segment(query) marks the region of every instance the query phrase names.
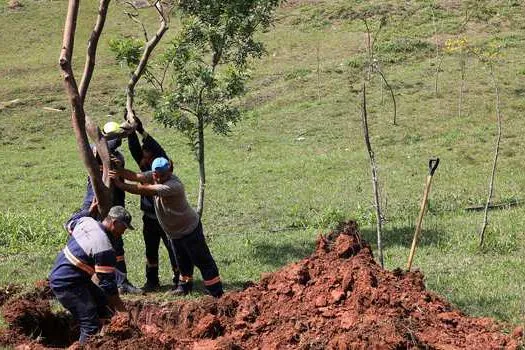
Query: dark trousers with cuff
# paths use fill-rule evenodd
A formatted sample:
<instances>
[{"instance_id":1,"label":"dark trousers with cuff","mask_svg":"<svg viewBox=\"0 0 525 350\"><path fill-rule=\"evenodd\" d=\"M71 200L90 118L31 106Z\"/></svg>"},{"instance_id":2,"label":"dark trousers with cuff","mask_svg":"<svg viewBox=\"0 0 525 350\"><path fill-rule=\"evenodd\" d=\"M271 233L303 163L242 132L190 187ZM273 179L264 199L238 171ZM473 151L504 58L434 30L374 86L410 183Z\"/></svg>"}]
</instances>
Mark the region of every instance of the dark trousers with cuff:
<instances>
[{"instance_id":1,"label":"dark trousers with cuff","mask_svg":"<svg viewBox=\"0 0 525 350\"><path fill-rule=\"evenodd\" d=\"M143 217L143 234L145 245L145 251L147 263L146 264L146 277L147 283L155 285L159 283L158 269L160 240L162 240L167 250L172 268L173 274L173 283L176 285L179 279L179 271L177 265L177 259L168 238L156 218L152 218L145 215Z\"/></svg>"},{"instance_id":2,"label":"dark trousers with cuff","mask_svg":"<svg viewBox=\"0 0 525 350\"><path fill-rule=\"evenodd\" d=\"M202 275L203 281L206 288L212 296L219 297L223 294L223 290L217 266L206 243L203 231L202 223L199 220L199 224L193 232L181 238L170 240L177 255L177 261L181 276L181 285L192 283L194 265L199 269Z\"/></svg>"},{"instance_id":3,"label":"dark trousers with cuff","mask_svg":"<svg viewBox=\"0 0 525 350\"><path fill-rule=\"evenodd\" d=\"M108 305L103 291L98 286L91 282L67 287L56 287L51 289L58 300L72 315L74 319L78 321L80 330L80 336L79 340L80 344L85 344L90 336L95 335L99 330L101 326L100 318L108 318L112 316L112 312Z\"/></svg>"}]
</instances>

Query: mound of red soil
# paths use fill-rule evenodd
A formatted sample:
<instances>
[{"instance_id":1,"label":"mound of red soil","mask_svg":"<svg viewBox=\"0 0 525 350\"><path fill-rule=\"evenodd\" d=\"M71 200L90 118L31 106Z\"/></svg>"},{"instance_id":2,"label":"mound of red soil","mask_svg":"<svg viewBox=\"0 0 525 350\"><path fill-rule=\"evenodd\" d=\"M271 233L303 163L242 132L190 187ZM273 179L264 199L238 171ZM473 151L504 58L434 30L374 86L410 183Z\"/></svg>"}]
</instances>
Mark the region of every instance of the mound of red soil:
<instances>
[{"instance_id":1,"label":"mound of red soil","mask_svg":"<svg viewBox=\"0 0 525 350\"><path fill-rule=\"evenodd\" d=\"M473 318L465 315L434 293L426 291L421 273L382 270L375 262L369 246L360 239L355 223L345 224L342 230L319 238L316 251L309 257L263 277L261 281L240 292L227 293L219 301L207 296L196 301L167 303L162 305L137 301L128 303L129 315L118 315L103 329L103 334L95 339L87 348L160 349L168 348L189 349L434 349L516 349L522 344L523 329L516 329L510 336L501 332L501 326L488 318ZM9 332L19 345L21 330L13 326L16 320L8 320L11 326ZM48 346L60 345L48 339ZM6 339L0 336L0 343Z\"/></svg>"}]
</instances>

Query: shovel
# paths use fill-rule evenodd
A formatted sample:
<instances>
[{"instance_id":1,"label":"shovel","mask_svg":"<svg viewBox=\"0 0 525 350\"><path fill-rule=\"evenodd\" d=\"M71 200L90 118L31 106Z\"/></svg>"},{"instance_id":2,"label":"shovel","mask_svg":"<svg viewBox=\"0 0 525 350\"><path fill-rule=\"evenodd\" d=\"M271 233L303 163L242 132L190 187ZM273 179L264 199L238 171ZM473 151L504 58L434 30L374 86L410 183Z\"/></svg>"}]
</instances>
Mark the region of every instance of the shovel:
<instances>
[{"instance_id":1,"label":"shovel","mask_svg":"<svg viewBox=\"0 0 525 350\"><path fill-rule=\"evenodd\" d=\"M410 271L412 264L419 235L421 231L422 220L426 210L427 206L428 198L431 186L432 178L438 166L439 162L439 158L429 159L429 173L427 177L423 197L415 231L409 256L407 266L407 271Z\"/></svg>"}]
</instances>

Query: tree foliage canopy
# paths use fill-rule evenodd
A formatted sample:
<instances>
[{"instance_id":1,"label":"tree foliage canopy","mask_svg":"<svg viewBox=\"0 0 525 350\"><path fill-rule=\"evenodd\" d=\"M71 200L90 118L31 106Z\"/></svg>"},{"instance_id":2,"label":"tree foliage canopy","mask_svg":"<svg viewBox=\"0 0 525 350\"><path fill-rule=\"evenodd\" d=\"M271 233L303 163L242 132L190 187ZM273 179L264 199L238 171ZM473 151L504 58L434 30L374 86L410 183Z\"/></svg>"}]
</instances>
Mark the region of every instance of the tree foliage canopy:
<instances>
[{"instance_id":1,"label":"tree foliage canopy","mask_svg":"<svg viewBox=\"0 0 525 350\"><path fill-rule=\"evenodd\" d=\"M166 126L176 128L187 136L192 144L196 145L199 122L205 127L210 125L217 134L228 134L232 125L241 118L241 112L234 100L245 93L245 85L249 76L248 63L251 58L259 58L264 52L263 44L255 39L255 31L267 29L271 22L272 15L279 2L275 0L229 1L213 1L209 0L193 1L186 0L179 3L179 12L181 16L181 27L176 36L169 44L162 56L163 63L170 66L169 88L156 99L149 99L156 111L155 118Z\"/></svg>"}]
</instances>

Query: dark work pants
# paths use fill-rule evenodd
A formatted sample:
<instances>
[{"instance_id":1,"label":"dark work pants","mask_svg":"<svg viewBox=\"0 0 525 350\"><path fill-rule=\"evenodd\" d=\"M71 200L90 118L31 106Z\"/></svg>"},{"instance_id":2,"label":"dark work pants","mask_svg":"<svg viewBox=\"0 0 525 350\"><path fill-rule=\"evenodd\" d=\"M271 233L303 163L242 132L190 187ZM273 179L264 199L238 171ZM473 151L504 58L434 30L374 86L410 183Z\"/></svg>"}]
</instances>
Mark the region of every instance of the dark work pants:
<instances>
[{"instance_id":1,"label":"dark work pants","mask_svg":"<svg viewBox=\"0 0 525 350\"><path fill-rule=\"evenodd\" d=\"M179 272L177 266L177 261L172 247L165 233L156 218L154 219L143 215L143 234L145 245L147 263L146 270L146 277L148 282L156 284L158 283L158 274L159 252L160 240L162 240L168 252L169 257L174 277L178 278Z\"/></svg>"},{"instance_id":2,"label":"dark work pants","mask_svg":"<svg viewBox=\"0 0 525 350\"><path fill-rule=\"evenodd\" d=\"M103 291L96 285L90 281L86 283L68 287L61 288L59 287L51 289L59 301L72 315L74 319L78 321L80 329L80 336L79 340L80 344L84 344L88 340L89 336L96 334L99 330L100 326L100 318L109 318L112 313L108 306L106 298Z\"/></svg>"},{"instance_id":3,"label":"dark work pants","mask_svg":"<svg viewBox=\"0 0 525 350\"><path fill-rule=\"evenodd\" d=\"M205 286L212 295L217 297L223 294L222 284L219 276L219 272L215 262L206 243L201 222L199 221L197 228L191 233L179 239L171 239L171 242L177 254L177 261L181 276L181 282L189 282L192 280L194 265L200 270L203 280Z\"/></svg>"}]
</instances>

